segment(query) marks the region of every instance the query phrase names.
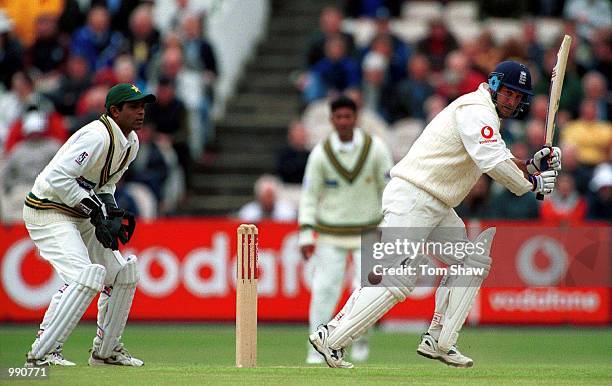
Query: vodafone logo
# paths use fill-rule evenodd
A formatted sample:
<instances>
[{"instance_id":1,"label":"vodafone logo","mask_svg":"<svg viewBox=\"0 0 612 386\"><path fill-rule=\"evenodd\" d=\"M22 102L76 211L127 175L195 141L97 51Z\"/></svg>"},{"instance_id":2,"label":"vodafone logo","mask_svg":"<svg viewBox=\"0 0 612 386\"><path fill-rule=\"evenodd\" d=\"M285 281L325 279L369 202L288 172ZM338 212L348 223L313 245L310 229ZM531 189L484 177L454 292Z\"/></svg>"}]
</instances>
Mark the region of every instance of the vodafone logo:
<instances>
[{"instance_id":1,"label":"vodafone logo","mask_svg":"<svg viewBox=\"0 0 612 386\"><path fill-rule=\"evenodd\" d=\"M481 130L481 134L483 138L488 139L492 138L493 134L493 128L487 125L488 126L484 126Z\"/></svg>"},{"instance_id":2,"label":"vodafone logo","mask_svg":"<svg viewBox=\"0 0 612 386\"><path fill-rule=\"evenodd\" d=\"M516 264L518 274L524 282L531 286L555 286L565 276L569 263L569 257L562 244L553 238L545 236L535 236L524 243L519 249ZM546 258L548 262L547 267L539 267L536 263L536 256L540 251Z\"/></svg>"},{"instance_id":3,"label":"vodafone logo","mask_svg":"<svg viewBox=\"0 0 612 386\"><path fill-rule=\"evenodd\" d=\"M497 139L492 139L493 135L494 135L494 131L492 127L487 125L488 126L484 126L481 130L481 135L484 140L480 140L479 143L482 144L489 143L493 143L497 142Z\"/></svg>"}]
</instances>

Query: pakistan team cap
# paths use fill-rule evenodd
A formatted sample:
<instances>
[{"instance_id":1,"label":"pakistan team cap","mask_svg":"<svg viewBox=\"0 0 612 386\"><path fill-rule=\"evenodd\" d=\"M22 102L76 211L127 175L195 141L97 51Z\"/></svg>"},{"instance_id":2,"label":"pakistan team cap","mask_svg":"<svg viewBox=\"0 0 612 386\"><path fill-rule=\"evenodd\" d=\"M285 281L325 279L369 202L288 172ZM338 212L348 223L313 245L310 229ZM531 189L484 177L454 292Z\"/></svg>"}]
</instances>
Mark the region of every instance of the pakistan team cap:
<instances>
[{"instance_id":1,"label":"pakistan team cap","mask_svg":"<svg viewBox=\"0 0 612 386\"><path fill-rule=\"evenodd\" d=\"M146 103L152 103L156 101L156 97L152 94L144 94L140 91L138 87L132 84L126 83L121 83L112 87L109 91L106 97L105 107L108 109L113 105L117 105L123 102L143 100Z\"/></svg>"}]
</instances>

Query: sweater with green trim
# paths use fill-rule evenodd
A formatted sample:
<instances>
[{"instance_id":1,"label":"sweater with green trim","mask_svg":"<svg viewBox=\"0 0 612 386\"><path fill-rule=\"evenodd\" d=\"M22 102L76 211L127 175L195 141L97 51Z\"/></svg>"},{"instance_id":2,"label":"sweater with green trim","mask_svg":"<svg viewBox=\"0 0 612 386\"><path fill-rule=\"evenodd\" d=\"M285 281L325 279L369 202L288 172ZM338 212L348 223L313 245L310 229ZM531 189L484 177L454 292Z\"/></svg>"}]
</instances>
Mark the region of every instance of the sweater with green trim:
<instances>
[{"instance_id":1,"label":"sweater with green trim","mask_svg":"<svg viewBox=\"0 0 612 386\"><path fill-rule=\"evenodd\" d=\"M76 217L86 217L73 208L83 199L89 196L89 191L114 194L116 184L135 158L139 147L138 139L135 132L131 131L126 138L116 123L106 115L102 115L100 119L90 123L73 134L38 176L30 193L25 199L25 205L34 209L41 210L60 211L68 215Z\"/></svg>"},{"instance_id":2,"label":"sweater with green trim","mask_svg":"<svg viewBox=\"0 0 612 386\"><path fill-rule=\"evenodd\" d=\"M359 235L363 230L376 227L382 219L381 203L382 193L388 180L389 171L393 165L389 150L381 140L366 133L360 129L355 129L353 144L343 144L335 132L331 134L314 148L310 155L307 163L299 209L299 225L304 230L315 230L321 233L336 235ZM300 245L312 243L312 233L302 231L300 239Z\"/></svg>"}]
</instances>

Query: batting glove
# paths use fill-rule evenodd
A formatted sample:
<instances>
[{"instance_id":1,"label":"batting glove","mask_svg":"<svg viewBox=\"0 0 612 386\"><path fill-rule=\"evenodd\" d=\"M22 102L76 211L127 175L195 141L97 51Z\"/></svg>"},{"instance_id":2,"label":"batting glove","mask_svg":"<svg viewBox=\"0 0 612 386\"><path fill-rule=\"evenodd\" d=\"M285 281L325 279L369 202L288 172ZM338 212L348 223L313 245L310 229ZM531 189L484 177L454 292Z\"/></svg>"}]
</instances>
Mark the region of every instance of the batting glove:
<instances>
[{"instance_id":1,"label":"batting glove","mask_svg":"<svg viewBox=\"0 0 612 386\"><path fill-rule=\"evenodd\" d=\"M529 175L528 178L532 185L532 191L536 193L540 193L544 195L552 194L555 185L558 172L554 170L548 170L536 175Z\"/></svg>"},{"instance_id":2,"label":"batting glove","mask_svg":"<svg viewBox=\"0 0 612 386\"><path fill-rule=\"evenodd\" d=\"M552 149L552 153L549 160L549 164L551 169L556 171L559 172L562 170L561 161L561 149L558 147L553 147Z\"/></svg>"},{"instance_id":3,"label":"batting glove","mask_svg":"<svg viewBox=\"0 0 612 386\"><path fill-rule=\"evenodd\" d=\"M545 171L550 170L561 171L561 149L557 147L545 147L540 150L534 154L533 158L526 161L527 170L531 175Z\"/></svg>"}]
</instances>

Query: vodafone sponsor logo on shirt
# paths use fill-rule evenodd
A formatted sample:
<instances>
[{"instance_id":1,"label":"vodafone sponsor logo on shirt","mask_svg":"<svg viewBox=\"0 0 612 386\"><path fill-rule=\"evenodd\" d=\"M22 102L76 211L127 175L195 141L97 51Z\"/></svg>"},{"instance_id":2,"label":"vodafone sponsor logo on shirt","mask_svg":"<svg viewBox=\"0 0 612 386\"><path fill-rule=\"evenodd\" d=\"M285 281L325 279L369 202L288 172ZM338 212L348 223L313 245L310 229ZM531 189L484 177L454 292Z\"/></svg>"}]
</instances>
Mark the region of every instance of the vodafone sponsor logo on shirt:
<instances>
[{"instance_id":1,"label":"vodafone sponsor logo on shirt","mask_svg":"<svg viewBox=\"0 0 612 386\"><path fill-rule=\"evenodd\" d=\"M493 143L497 142L499 140L493 138L494 132L493 128L491 126L485 125L481 130L481 134L482 138L484 138L479 141L480 144Z\"/></svg>"}]
</instances>

